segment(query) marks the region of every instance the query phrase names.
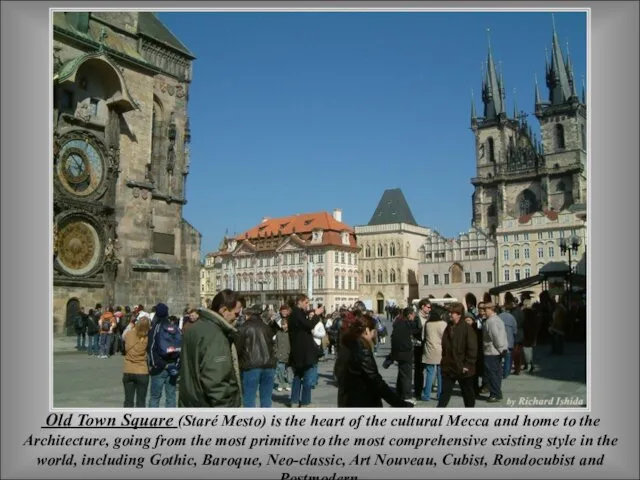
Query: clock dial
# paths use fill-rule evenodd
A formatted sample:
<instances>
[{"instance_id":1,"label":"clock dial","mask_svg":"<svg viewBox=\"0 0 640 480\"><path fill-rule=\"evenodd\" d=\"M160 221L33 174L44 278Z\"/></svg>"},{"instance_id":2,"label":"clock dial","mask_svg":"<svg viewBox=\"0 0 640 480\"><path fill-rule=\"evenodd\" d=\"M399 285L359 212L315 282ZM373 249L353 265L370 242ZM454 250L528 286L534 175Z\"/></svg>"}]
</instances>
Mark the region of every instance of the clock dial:
<instances>
[{"instance_id":1,"label":"clock dial","mask_svg":"<svg viewBox=\"0 0 640 480\"><path fill-rule=\"evenodd\" d=\"M65 189L74 194L80 196L87 196L94 192L100 185L104 179L104 159L98 148L88 139L73 139L64 143L59 151L57 170L58 178Z\"/></svg>"},{"instance_id":2,"label":"clock dial","mask_svg":"<svg viewBox=\"0 0 640 480\"><path fill-rule=\"evenodd\" d=\"M70 274L75 276L86 274L94 268L99 258L100 250L99 246L100 242L97 232L93 226L86 222L81 220L72 220L60 229L58 235L58 254L57 258L60 265Z\"/></svg>"}]
</instances>

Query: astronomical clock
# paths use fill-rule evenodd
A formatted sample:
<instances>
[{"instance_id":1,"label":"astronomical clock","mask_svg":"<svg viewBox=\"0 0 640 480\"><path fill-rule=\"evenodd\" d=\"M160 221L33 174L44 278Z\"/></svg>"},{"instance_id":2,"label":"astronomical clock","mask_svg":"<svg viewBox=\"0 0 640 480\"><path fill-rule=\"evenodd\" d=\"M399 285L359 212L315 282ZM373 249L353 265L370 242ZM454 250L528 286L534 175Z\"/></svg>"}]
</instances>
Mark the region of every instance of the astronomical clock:
<instances>
[{"instance_id":1,"label":"astronomical clock","mask_svg":"<svg viewBox=\"0 0 640 480\"><path fill-rule=\"evenodd\" d=\"M101 283L105 280L101 274L104 270L108 244L113 241L114 223L114 211L110 196L115 180L115 174L110 167L110 154L103 141L94 133L88 130L74 129L60 135L56 135L54 151L54 251L54 264L56 275L56 283L67 283L79 285Z\"/></svg>"}]
</instances>

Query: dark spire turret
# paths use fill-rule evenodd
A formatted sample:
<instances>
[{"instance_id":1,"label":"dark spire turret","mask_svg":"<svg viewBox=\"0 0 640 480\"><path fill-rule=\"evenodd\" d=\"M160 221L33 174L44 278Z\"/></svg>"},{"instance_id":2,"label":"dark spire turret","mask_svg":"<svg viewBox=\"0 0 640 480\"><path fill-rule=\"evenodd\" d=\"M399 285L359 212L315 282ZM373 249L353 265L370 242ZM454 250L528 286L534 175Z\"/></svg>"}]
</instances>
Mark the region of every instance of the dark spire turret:
<instances>
[{"instance_id":1,"label":"dark spire turret","mask_svg":"<svg viewBox=\"0 0 640 480\"><path fill-rule=\"evenodd\" d=\"M586 97L585 80L583 75L582 80L582 88L581 99L583 104L586 105Z\"/></svg>"},{"instance_id":2,"label":"dark spire turret","mask_svg":"<svg viewBox=\"0 0 640 480\"><path fill-rule=\"evenodd\" d=\"M486 73L482 87L482 97L484 105L484 118L487 120L495 120L501 115L505 114L504 105L504 94L502 90L502 86L496 70L491 48L490 39L489 40L488 55L486 65Z\"/></svg>"},{"instance_id":3,"label":"dark spire turret","mask_svg":"<svg viewBox=\"0 0 640 480\"><path fill-rule=\"evenodd\" d=\"M568 71L567 66L564 61L555 27L555 21L552 14L553 28L552 42L551 61L550 65L547 59L546 78L546 82L549 89L549 100L552 105L558 105L568 103L572 97L570 81L570 75Z\"/></svg>"},{"instance_id":4,"label":"dark spire turret","mask_svg":"<svg viewBox=\"0 0 640 480\"><path fill-rule=\"evenodd\" d=\"M471 94L471 124L474 125L477 121L476 109L473 91L472 89Z\"/></svg>"}]
</instances>

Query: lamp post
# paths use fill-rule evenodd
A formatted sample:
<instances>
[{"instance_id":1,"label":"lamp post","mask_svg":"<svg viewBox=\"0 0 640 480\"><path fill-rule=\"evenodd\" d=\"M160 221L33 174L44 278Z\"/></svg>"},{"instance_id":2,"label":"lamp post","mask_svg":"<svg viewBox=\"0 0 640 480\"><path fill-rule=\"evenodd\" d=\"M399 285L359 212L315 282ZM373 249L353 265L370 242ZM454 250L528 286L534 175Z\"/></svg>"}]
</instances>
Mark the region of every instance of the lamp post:
<instances>
[{"instance_id":1,"label":"lamp post","mask_svg":"<svg viewBox=\"0 0 640 480\"><path fill-rule=\"evenodd\" d=\"M572 235L569 239L563 238L559 238L559 246L561 253L568 253L569 257L569 294L572 295L572 277L573 273L572 264L572 253L577 253L580 245L581 245L581 238L576 235ZM567 297L567 306L569 301Z\"/></svg>"}]
</instances>

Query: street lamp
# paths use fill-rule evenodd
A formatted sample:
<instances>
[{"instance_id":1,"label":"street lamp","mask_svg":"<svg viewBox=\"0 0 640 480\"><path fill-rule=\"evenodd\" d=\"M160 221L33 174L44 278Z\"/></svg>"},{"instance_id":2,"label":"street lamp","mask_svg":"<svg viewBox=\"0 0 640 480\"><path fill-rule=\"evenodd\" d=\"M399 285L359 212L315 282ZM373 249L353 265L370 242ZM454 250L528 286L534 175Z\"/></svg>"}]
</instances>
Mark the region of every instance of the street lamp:
<instances>
[{"instance_id":1,"label":"street lamp","mask_svg":"<svg viewBox=\"0 0 640 480\"><path fill-rule=\"evenodd\" d=\"M573 272L572 263L572 253L577 253L580 245L581 245L581 238L576 235L572 235L569 239L563 238L565 237L559 239L559 246L561 253L568 253L569 257L569 294L572 295L572 276ZM567 303L569 300L567 297Z\"/></svg>"}]
</instances>

